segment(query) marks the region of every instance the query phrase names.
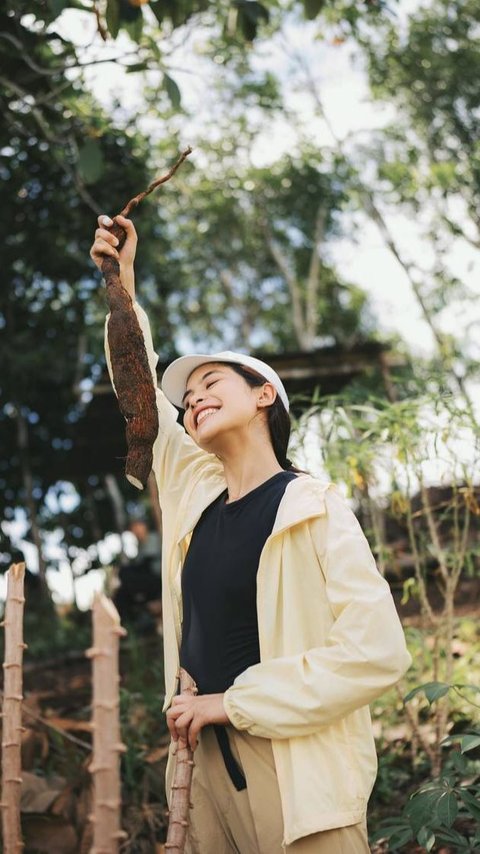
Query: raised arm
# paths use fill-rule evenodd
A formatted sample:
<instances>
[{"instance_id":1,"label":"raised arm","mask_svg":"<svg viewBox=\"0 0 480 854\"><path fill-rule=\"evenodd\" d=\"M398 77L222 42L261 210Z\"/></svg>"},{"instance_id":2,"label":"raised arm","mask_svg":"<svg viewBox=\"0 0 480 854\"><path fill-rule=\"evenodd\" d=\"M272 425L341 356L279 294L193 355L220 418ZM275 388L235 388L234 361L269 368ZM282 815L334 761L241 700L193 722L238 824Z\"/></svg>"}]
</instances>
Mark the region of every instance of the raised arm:
<instances>
[{"instance_id":1,"label":"raised arm","mask_svg":"<svg viewBox=\"0 0 480 854\"><path fill-rule=\"evenodd\" d=\"M98 226L90 254L97 267L101 269L104 255L114 256L120 262L120 273L122 284L130 295L143 337L153 383L156 390L156 400L159 424L158 433L153 449L153 470L156 476L162 507L177 506L180 499L191 490L200 478L219 477L221 466L213 455L201 451L177 421L178 412L157 386L156 366L159 359L154 350L147 315L135 300L135 287L134 264L137 242L137 237L133 222L121 216L115 217L127 234L127 240L119 253L116 247L118 244L116 238L107 230L112 220L102 215L98 220ZM105 349L108 369L115 393L116 391L113 379L108 338L105 333ZM108 316L105 331L108 325Z\"/></svg>"}]
</instances>

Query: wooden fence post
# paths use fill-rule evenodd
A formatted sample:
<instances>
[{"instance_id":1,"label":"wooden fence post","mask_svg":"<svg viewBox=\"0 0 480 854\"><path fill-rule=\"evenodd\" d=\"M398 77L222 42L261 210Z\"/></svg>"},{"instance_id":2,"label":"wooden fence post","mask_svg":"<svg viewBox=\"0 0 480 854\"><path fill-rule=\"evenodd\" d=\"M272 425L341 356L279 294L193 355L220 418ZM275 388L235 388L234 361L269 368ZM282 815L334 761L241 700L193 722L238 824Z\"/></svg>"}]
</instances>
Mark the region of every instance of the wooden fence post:
<instances>
[{"instance_id":1,"label":"wooden fence post","mask_svg":"<svg viewBox=\"0 0 480 854\"><path fill-rule=\"evenodd\" d=\"M127 633L121 626L119 615L112 602L104 594L96 594L93 604L93 647L86 652L93 662L93 758L90 770L94 779L93 830L93 843L92 854L117 854L119 843L126 835L121 829L121 804L120 753L125 751L125 746L121 741L119 711L119 638Z\"/></svg>"},{"instance_id":2,"label":"wooden fence post","mask_svg":"<svg viewBox=\"0 0 480 854\"><path fill-rule=\"evenodd\" d=\"M11 566L7 574L7 595L3 625L5 629L4 680L2 715L2 790L1 797L3 850L4 854L18 854L23 848L20 813L21 778L21 743L22 723L23 651L26 647L23 637L24 587L25 563L18 563Z\"/></svg>"}]
</instances>

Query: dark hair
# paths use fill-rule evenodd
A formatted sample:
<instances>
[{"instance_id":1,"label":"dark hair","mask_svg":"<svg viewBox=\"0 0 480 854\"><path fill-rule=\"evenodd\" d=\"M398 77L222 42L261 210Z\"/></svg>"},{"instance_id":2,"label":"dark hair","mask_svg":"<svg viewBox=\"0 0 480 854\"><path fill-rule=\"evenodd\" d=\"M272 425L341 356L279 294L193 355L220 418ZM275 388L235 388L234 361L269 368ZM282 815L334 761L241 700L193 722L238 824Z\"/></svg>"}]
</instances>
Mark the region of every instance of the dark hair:
<instances>
[{"instance_id":1,"label":"dark hair","mask_svg":"<svg viewBox=\"0 0 480 854\"><path fill-rule=\"evenodd\" d=\"M285 470L296 472L300 473L301 470L297 469L287 457L288 446L291 430L291 421L290 416L280 397L278 392L274 402L267 410L267 420L271 442L277 460L280 466ZM251 388L259 387L269 380L243 365L228 362L223 363L229 367L244 379Z\"/></svg>"}]
</instances>

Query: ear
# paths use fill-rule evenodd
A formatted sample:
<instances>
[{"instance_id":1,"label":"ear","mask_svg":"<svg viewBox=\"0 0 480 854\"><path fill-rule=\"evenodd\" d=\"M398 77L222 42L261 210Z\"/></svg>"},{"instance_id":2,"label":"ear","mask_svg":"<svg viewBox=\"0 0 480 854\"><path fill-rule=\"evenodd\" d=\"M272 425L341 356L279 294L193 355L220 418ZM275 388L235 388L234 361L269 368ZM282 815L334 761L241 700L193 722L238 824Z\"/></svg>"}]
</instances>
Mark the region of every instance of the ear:
<instances>
[{"instance_id":1,"label":"ear","mask_svg":"<svg viewBox=\"0 0 480 854\"><path fill-rule=\"evenodd\" d=\"M257 404L259 408L263 408L271 406L274 402L277 396L277 391L272 383L266 382L263 386L258 389L259 393L257 400Z\"/></svg>"}]
</instances>

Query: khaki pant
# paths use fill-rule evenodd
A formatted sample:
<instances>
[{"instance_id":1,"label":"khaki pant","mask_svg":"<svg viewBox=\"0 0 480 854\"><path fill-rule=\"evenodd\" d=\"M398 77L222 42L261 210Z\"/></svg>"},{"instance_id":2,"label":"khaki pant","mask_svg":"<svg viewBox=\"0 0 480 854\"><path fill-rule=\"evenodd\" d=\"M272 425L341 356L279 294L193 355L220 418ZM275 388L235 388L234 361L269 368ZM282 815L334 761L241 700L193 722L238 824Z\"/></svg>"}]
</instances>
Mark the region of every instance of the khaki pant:
<instances>
[{"instance_id":1,"label":"khaki pant","mask_svg":"<svg viewBox=\"0 0 480 854\"><path fill-rule=\"evenodd\" d=\"M282 854L286 851L290 854L368 854L369 850L365 823L313 834L296 841L287 847L282 846L283 826L280 798L270 740L254 737L230 727L228 733L232 752L247 781L247 789L237 791L228 774L213 728L207 727L202 730L195 756L191 798L192 804L186 850L186 854Z\"/></svg>"}]
</instances>

